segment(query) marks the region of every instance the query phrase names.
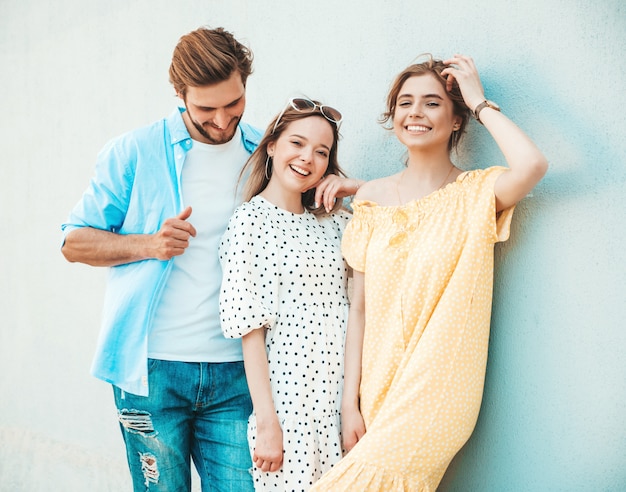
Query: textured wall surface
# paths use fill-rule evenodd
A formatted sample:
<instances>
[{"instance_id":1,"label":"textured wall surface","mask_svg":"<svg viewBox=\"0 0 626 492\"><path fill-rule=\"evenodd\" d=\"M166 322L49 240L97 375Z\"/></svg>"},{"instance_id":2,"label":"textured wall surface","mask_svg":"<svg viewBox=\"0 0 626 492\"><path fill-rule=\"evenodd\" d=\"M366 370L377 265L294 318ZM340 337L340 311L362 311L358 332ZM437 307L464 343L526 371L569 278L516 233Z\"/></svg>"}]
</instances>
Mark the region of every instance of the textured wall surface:
<instances>
[{"instance_id":1,"label":"textured wall surface","mask_svg":"<svg viewBox=\"0 0 626 492\"><path fill-rule=\"evenodd\" d=\"M349 174L368 179L395 172L401 167L402 150L377 123L391 78L422 52L444 57L459 51L474 56L487 92L537 143L550 160L550 172L531 195L518 205L509 242L498 247L491 345L483 406L475 433L452 464L442 484L441 491L621 491L626 489L626 318L625 203L626 159L625 86L626 10L622 1L531 0L521 3L496 0L358 1L130 0L82 1L3 0L0 4L0 52L2 127L0 134L0 491L126 491L131 489L109 386L88 376L99 325L105 271L66 263L59 252L60 225L88 182L98 151L110 137L168 114L177 102L167 76L171 53L179 36L201 25L225 26L254 49L256 70L249 81L247 119L263 127L292 93L303 93L340 108L344 115L340 159ZM467 169L503 163L502 156L484 128L473 122L456 163Z\"/></svg>"}]
</instances>

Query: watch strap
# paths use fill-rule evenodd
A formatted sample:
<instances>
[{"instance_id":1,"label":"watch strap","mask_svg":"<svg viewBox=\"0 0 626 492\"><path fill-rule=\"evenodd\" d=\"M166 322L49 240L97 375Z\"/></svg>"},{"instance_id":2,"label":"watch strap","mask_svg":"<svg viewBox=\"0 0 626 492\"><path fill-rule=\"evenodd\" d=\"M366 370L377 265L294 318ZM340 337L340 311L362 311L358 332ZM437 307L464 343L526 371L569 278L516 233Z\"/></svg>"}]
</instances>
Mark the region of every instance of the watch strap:
<instances>
[{"instance_id":1,"label":"watch strap","mask_svg":"<svg viewBox=\"0 0 626 492\"><path fill-rule=\"evenodd\" d=\"M491 102L487 100L485 100L477 106L476 107L472 112L473 115L476 120L481 124L483 124L480 119L479 116L480 112L486 107L489 107L497 111L500 111L500 109L496 104Z\"/></svg>"}]
</instances>

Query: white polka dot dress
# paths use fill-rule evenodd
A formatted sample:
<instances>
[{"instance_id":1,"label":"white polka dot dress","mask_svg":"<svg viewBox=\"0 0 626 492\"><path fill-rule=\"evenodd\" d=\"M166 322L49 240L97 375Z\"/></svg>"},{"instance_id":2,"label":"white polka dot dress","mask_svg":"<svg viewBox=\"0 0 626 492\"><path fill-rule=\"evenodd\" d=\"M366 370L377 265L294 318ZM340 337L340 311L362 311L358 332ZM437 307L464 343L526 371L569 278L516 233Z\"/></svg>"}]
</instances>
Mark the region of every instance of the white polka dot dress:
<instances>
[{"instance_id":1,"label":"white polka dot dress","mask_svg":"<svg viewBox=\"0 0 626 492\"><path fill-rule=\"evenodd\" d=\"M505 168L495 167L461 174L456 181L422 199L397 207L385 207L366 201L354 201L354 217L346 229L342 245L345 258L355 270L364 272L366 317L360 394L361 409L367 432L354 448L318 482L312 491L382 491L386 492L435 491L449 463L473 432L481 404L488 345L493 279L493 245L508 238L513 207L495 215L494 182Z\"/></svg>"},{"instance_id":2,"label":"white polka dot dress","mask_svg":"<svg viewBox=\"0 0 626 492\"><path fill-rule=\"evenodd\" d=\"M342 457L339 416L343 378L344 341L348 307L347 290L347 268L341 254L341 236L350 216L344 212L318 217L306 211L302 214L294 214L278 208L259 195L236 210L222 239L220 255L224 278L220 298L222 328L227 337L241 337L254 329L266 325L266 345L274 404L283 430L284 460L281 471L264 473L254 466L255 491L305 491ZM251 452L254 448L256 431L254 414L250 417L248 434Z\"/></svg>"}]
</instances>

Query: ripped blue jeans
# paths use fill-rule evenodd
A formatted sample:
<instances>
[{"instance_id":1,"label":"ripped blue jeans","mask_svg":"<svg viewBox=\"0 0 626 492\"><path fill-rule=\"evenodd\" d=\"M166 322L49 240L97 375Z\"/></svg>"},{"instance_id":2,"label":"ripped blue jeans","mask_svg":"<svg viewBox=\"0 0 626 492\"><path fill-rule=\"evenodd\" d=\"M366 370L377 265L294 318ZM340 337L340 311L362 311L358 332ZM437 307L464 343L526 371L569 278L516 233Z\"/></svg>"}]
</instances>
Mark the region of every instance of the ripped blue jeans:
<instances>
[{"instance_id":1,"label":"ripped blue jeans","mask_svg":"<svg viewBox=\"0 0 626 492\"><path fill-rule=\"evenodd\" d=\"M202 492L245 492L254 490L251 472L252 465L247 439L247 424L252 408L243 362L217 363L186 363L149 359L149 394L148 398L127 393L113 386L120 424L126 447L127 457L135 491L182 492L191 490L191 478L190 459L192 459L201 479Z\"/></svg>"}]
</instances>

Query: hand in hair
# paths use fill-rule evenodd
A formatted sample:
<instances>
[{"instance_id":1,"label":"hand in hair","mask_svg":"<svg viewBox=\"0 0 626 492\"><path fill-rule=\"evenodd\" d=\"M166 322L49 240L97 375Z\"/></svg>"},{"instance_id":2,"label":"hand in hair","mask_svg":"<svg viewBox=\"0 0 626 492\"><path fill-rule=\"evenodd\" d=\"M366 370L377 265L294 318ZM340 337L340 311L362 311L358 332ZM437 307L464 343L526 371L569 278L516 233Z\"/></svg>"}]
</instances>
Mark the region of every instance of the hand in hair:
<instances>
[{"instance_id":1,"label":"hand in hair","mask_svg":"<svg viewBox=\"0 0 626 492\"><path fill-rule=\"evenodd\" d=\"M485 100L484 91L477 69L472 58L468 56L458 54L443 62L449 66L440 73L447 78L446 88L449 92L452 89L453 83L456 79L465 103L469 109L473 109Z\"/></svg>"}]
</instances>

